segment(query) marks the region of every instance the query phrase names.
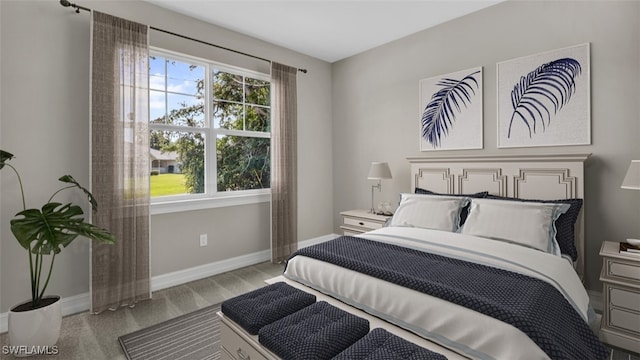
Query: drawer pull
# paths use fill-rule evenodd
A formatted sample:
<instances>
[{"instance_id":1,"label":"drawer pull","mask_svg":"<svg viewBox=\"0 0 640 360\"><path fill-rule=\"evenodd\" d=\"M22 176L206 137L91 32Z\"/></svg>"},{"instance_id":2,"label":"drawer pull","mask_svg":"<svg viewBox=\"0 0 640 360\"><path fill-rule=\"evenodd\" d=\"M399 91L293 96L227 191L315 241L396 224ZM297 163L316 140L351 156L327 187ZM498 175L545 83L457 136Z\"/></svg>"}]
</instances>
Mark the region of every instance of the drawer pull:
<instances>
[{"instance_id":1,"label":"drawer pull","mask_svg":"<svg viewBox=\"0 0 640 360\"><path fill-rule=\"evenodd\" d=\"M238 348L236 352L237 352L238 357L242 360L250 360L250 355L245 355L242 350L241 348Z\"/></svg>"},{"instance_id":2,"label":"drawer pull","mask_svg":"<svg viewBox=\"0 0 640 360\"><path fill-rule=\"evenodd\" d=\"M361 228L365 228L371 230L377 229L382 227L383 223L381 222L372 221L368 221L365 219L360 219L348 218L346 216L343 220L343 224L347 226L353 226Z\"/></svg>"}]
</instances>

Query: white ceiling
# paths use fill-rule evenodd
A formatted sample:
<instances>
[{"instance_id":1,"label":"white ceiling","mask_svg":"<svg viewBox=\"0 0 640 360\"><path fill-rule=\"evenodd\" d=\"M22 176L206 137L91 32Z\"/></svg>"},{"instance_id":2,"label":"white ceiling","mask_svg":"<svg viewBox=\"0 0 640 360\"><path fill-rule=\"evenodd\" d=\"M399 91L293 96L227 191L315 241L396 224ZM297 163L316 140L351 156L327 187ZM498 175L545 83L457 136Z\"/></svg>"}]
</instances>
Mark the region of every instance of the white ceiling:
<instances>
[{"instance_id":1,"label":"white ceiling","mask_svg":"<svg viewBox=\"0 0 640 360\"><path fill-rule=\"evenodd\" d=\"M359 0L337 1L299 0L295 1L245 0L144 0L156 5L247 35L330 62L334 62L386 43L495 4L505 0L424 0L402 1L384 0L372 1Z\"/></svg>"}]
</instances>

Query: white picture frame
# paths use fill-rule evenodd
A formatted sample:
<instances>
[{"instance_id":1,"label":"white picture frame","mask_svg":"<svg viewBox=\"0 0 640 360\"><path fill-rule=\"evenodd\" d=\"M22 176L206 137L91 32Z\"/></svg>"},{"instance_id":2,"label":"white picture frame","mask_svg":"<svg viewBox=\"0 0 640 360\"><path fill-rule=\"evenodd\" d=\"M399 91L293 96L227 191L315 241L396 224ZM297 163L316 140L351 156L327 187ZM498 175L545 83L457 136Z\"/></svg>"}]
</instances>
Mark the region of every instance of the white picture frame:
<instances>
[{"instance_id":1,"label":"white picture frame","mask_svg":"<svg viewBox=\"0 0 640 360\"><path fill-rule=\"evenodd\" d=\"M556 146L585 145L591 144L590 93L590 43L586 43L497 63L497 148Z\"/></svg>"},{"instance_id":2,"label":"white picture frame","mask_svg":"<svg viewBox=\"0 0 640 360\"><path fill-rule=\"evenodd\" d=\"M483 67L476 67L468 69L420 80L419 85L419 125L420 151L458 150L467 149L483 149Z\"/></svg>"}]
</instances>

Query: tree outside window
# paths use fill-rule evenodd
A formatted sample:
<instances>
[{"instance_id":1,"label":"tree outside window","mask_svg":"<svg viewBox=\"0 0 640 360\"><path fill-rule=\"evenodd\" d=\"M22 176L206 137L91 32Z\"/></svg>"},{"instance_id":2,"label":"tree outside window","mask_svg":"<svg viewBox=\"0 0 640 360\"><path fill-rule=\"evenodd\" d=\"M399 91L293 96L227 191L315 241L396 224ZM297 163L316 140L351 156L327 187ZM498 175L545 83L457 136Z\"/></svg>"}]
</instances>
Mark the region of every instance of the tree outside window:
<instances>
[{"instance_id":1,"label":"tree outside window","mask_svg":"<svg viewBox=\"0 0 640 360\"><path fill-rule=\"evenodd\" d=\"M269 188L270 164L270 82L256 74L246 73L237 69L229 69L214 63L195 61L158 52L150 56L150 97L151 101L150 122L151 190L152 197L197 194L215 194ZM208 180L208 174L215 175L215 179ZM212 150L215 146L215 158Z\"/></svg>"}]
</instances>

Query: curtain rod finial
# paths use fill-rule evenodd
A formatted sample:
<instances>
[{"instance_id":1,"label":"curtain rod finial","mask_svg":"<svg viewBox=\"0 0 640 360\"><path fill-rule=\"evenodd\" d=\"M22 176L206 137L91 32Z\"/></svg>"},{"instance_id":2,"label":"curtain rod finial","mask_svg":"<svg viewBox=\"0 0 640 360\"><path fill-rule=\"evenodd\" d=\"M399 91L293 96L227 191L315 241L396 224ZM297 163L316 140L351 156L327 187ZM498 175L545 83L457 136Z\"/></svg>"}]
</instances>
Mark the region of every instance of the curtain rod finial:
<instances>
[{"instance_id":1,"label":"curtain rod finial","mask_svg":"<svg viewBox=\"0 0 640 360\"><path fill-rule=\"evenodd\" d=\"M90 9L70 2L69 0L60 0L60 2L61 6L66 7L70 7L74 8L76 13L80 13L80 10L83 10L90 11Z\"/></svg>"}]
</instances>

